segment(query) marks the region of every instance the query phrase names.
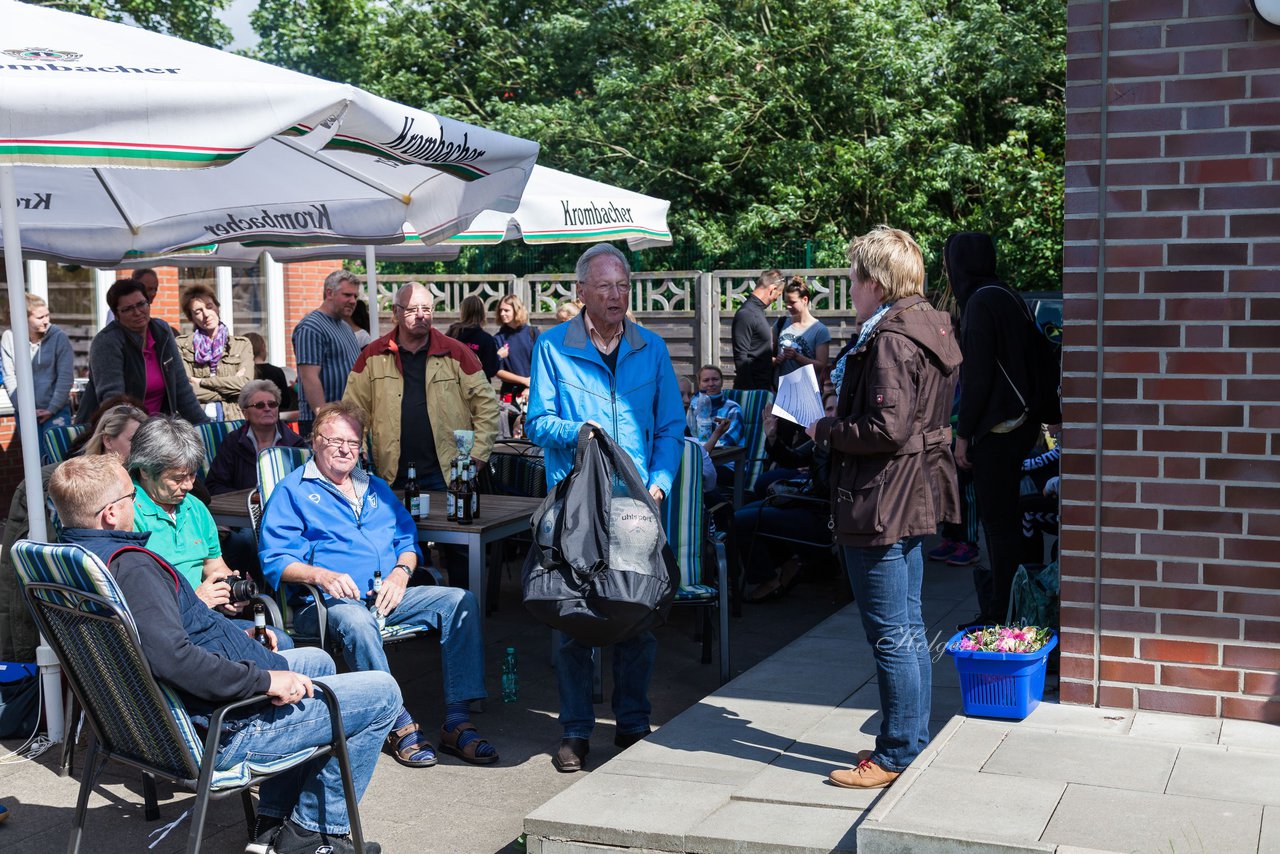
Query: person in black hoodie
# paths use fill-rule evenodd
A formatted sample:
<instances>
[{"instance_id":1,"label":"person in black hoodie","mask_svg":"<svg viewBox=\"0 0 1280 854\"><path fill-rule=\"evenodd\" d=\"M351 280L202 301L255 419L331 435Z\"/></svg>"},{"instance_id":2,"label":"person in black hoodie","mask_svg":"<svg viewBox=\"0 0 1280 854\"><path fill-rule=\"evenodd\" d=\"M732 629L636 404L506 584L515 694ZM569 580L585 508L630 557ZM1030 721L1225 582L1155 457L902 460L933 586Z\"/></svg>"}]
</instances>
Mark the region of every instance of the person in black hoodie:
<instances>
[{"instance_id":1,"label":"person in black hoodie","mask_svg":"<svg viewBox=\"0 0 1280 854\"><path fill-rule=\"evenodd\" d=\"M944 248L944 268L960 311L960 342L964 358L955 453L957 467L972 470L979 514L986 537L990 574L974 570L980 613L964 625L1004 623L1007 615L1011 585L1019 563L1021 548L1019 497L1022 462L1034 445L1041 426L1028 416L1023 401L1029 398L1030 379L1027 360L1032 344L1029 311L1021 296L997 278L995 245L988 234L963 231L949 236Z\"/></svg>"},{"instance_id":2,"label":"person in black hoodie","mask_svg":"<svg viewBox=\"0 0 1280 854\"><path fill-rule=\"evenodd\" d=\"M260 761L328 743L331 730L327 705L313 694L312 677L320 677L339 700L357 798L371 778L382 743L402 703L396 680L382 672L334 675L334 662L320 649L294 649L279 653L258 643L244 630L203 604L183 576L145 547L149 534L132 532L134 484L114 454L74 458L61 464L50 479L49 493L66 527L62 538L97 555L109 569L130 607L145 657L156 679L178 691L195 726L207 729L210 714L220 705L264 693L271 705L245 707L225 720L217 766L225 769L249 758ZM344 791L336 757L324 756L261 784L255 842L279 854L341 854L352 851ZM365 852L380 852L377 843L366 843Z\"/></svg>"}]
</instances>

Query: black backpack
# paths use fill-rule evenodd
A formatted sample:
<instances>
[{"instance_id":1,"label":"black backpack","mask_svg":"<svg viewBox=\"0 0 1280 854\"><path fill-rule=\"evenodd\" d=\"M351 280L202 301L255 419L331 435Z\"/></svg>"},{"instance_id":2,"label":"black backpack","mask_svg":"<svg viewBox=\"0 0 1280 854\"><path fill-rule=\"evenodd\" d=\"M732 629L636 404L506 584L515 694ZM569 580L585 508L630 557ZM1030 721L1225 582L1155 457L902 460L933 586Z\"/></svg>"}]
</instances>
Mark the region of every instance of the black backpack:
<instances>
[{"instance_id":1,"label":"black backpack","mask_svg":"<svg viewBox=\"0 0 1280 854\"><path fill-rule=\"evenodd\" d=\"M521 577L525 606L538 620L579 641L596 647L623 641L664 622L679 585L679 569L664 532L662 512L645 487L629 455L604 431L585 424L580 430L573 469L555 487L532 516L533 540Z\"/></svg>"},{"instance_id":2,"label":"black backpack","mask_svg":"<svg viewBox=\"0 0 1280 854\"><path fill-rule=\"evenodd\" d=\"M1059 392L1061 384L1061 344L1050 339L1036 323L1025 301L1018 294L1001 285L987 285L975 291L974 295L988 288L996 288L1006 293L1020 306L1027 325L1025 339L1029 343L1025 355L1030 388L1025 391L1018 388L1003 365L997 360L997 364L1022 404L1027 417L1041 424L1060 424L1062 420L1061 399Z\"/></svg>"}]
</instances>

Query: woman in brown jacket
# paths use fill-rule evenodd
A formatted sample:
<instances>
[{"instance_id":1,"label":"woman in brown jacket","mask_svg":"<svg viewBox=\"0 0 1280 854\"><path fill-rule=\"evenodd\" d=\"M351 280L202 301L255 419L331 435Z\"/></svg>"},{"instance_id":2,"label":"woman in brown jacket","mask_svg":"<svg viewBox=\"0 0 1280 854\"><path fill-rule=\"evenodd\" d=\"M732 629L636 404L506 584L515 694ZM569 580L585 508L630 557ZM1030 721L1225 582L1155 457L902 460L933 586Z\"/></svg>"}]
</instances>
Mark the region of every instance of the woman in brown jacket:
<instances>
[{"instance_id":1,"label":"woman in brown jacket","mask_svg":"<svg viewBox=\"0 0 1280 854\"><path fill-rule=\"evenodd\" d=\"M836 416L819 420L809 431L819 448L830 449L834 525L877 668L883 719L874 750L860 751L855 769L833 771L828 778L838 787L871 789L889 786L929 741L931 658L921 611L922 541L939 523L958 519L958 497L949 422L961 354L954 337L949 316L932 308L924 297L924 265L921 251L909 233L883 226L853 241L849 249L853 300L861 323L857 340L831 372L838 395Z\"/></svg>"},{"instance_id":2,"label":"woman in brown jacket","mask_svg":"<svg viewBox=\"0 0 1280 854\"><path fill-rule=\"evenodd\" d=\"M177 345L188 377L197 400L211 420L235 420L243 417L238 401L240 391L256 376L252 346L247 338L230 335L228 328L220 319L220 303L212 290L202 285L194 285L184 292L181 301L181 309L193 326L193 332L177 336Z\"/></svg>"}]
</instances>

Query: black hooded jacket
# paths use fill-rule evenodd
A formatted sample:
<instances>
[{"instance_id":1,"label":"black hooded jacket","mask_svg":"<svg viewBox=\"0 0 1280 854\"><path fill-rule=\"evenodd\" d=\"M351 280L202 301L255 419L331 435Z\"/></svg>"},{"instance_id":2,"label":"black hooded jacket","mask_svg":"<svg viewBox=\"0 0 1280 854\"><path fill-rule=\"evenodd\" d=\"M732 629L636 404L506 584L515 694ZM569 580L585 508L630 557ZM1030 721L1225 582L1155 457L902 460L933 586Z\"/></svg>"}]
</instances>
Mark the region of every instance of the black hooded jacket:
<instances>
[{"instance_id":1,"label":"black hooded jacket","mask_svg":"<svg viewBox=\"0 0 1280 854\"><path fill-rule=\"evenodd\" d=\"M977 443L995 426L1020 416L1026 410L1013 386L1025 390L1031 388L1026 356L1031 348L1029 311L1022 297L997 278L995 247L989 235L975 232L963 232L951 235L945 244L944 255L948 277L960 310L960 339L964 360L961 376L961 393L957 430L959 437Z\"/></svg>"}]
</instances>

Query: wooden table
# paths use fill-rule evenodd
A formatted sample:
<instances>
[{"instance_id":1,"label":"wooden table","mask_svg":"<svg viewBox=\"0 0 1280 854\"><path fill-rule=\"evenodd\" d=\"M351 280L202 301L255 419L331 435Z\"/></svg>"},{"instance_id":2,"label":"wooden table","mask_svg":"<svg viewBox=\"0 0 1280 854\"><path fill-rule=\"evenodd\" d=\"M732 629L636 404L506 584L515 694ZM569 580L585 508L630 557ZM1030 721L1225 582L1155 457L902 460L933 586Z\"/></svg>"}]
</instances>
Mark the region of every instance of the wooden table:
<instances>
[{"instance_id":1,"label":"wooden table","mask_svg":"<svg viewBox=\"0 0 1280 854\"><path fill-rule=\"evenodd\" d=\"M484 571L485 547L508 537L528 530L532 514L543 500L539 498L485 494L480 496L481 517L468 526L445 520L446 496L444 492L429 492L429 515L416 521L420 541L462 545L467 547L469 588L477 600L481 614L486 614ZM250 525L247 500L250 490L241 490L213 496L209 508L216 523L227 527L244 528Z\"/></svg>"},{"instance_id":2,"label":"wooden table","mask_svg":"<svg viewBox=\"0 0 1280 854\"><path fill-rule=\"evenodd\" d=\"M745 493L746 463L746 448L742 446L718 446L708 454L715 465L733 461L737 463L734 467L734 478L733 505L735 510L743 506Z\"/></svg>"}]
</instances>

